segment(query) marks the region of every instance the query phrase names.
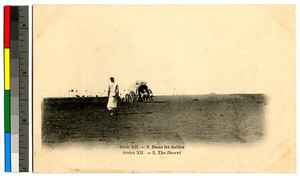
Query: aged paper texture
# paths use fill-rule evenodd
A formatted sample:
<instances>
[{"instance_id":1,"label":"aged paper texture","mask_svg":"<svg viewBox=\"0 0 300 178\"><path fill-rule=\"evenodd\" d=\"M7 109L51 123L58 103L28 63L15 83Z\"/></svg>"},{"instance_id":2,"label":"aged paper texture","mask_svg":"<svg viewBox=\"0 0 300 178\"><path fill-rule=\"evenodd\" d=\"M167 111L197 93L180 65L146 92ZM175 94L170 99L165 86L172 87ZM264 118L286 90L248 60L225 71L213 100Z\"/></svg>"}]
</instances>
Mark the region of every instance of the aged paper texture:
<instances>
[{"instance_id":1,"label":"aged paper texture","mask_svg":"<svg viewBox=\"0 0 300 178\"><path fill-rule=\"evenodd\" d=\"M34 5L33 10L33 142L34 172L206 172L243 172L296 172L296 111L295 62L296 58L295 5L188 5L126 6L76 5L57 6L53 5ZM118 115L110 117L105 105L109 80L113 75L120 89L120 93L124 96L129 85L138 80L145 80L154 92L154 102L138 102L118 104ZM189 104L183 106L185 101Z\"/></svg>"}]
</instances>

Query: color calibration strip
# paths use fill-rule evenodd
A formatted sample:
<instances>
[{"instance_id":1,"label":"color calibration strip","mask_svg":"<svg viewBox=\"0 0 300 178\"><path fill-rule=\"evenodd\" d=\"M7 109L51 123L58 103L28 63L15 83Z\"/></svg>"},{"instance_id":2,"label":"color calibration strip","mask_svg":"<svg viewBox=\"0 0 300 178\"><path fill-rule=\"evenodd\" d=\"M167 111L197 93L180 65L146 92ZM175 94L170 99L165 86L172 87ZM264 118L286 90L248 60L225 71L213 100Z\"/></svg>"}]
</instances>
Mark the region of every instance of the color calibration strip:
<instances>
[{"instance_id":1,"label":"color calibration strip","mask_svg":"<svg viewBox=\"0 0 300 178\"><path fill-rule=\"evenodd\" d=\"M28 6L5 6L4 9L4 76L5 83L4 104L5 140L5 172L28 172L29 160L29 127L28 123L29 119L28 94L28 67L29 63L28 58L29 44L28 35Z\"/></svg>"}]
</instances>

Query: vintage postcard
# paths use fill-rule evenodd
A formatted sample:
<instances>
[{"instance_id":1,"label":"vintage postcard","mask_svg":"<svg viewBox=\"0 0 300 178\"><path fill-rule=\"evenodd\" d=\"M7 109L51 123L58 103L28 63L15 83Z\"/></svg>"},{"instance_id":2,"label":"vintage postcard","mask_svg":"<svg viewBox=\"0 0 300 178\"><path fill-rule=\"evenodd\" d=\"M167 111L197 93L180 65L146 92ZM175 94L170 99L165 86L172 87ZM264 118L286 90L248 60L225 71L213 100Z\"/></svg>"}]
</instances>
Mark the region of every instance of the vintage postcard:
<instances>
[{"instance_id":1,"label":"vintage postcard","mask_svg":"<svg viewBox=\"0 0 300 178\"><path fill-rule=\"evenodd\" d=\"M179 172L190 173L218 173L237 172L241 173L264 172L296 172L296 85L295 64L296 60L295 5L97 5L33 5L33 144L34 172L88 172L173 173Z\"/></svg>"}]
</instances>

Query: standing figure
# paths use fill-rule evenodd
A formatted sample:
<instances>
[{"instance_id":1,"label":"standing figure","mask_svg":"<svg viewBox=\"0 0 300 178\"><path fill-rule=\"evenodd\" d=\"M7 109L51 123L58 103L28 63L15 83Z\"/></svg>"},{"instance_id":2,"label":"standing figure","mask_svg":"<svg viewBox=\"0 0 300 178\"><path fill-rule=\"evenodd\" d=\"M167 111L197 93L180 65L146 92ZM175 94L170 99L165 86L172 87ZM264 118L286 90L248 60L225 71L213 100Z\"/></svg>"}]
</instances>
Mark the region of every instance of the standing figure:
<instances>
[{"instance_id":1,"label":"standing figure","mask_svg":"<svg viewBox=\"0 0 300 178\"><path fill-rule=\"evenodd\" d=\"M130 102L130 96L131 95L127 94L125 96L125 102L128 103Z\"/></svg>"},{"instance_id":2,"label":"standing figure","mask_svg":"<svg viewBox=\"0 0 300 178\"><path fill-rule=\"evenodd\" d=\"M113 77L110 77L110 80L111 82L108 87L108 101L107 106L108 110L112 113L109 115L113 115L116 114L117 105L117 101L119 94L119 88L117 84L115 82Z\"/></svg>"},{"instance_id":3,"label":"standing figure","mask_svg":"<svg viewBox=\"0 0 300 178\"><path fill-rule=\"evenodd\" d=\"M148 91L149 97L149 101L152 102L153 102L153 93L151 89L149 87Z\"/></svg>"},{"instance_id":4,"label":"standing figure","mask_svg":"<svg viewBox=\"0 0 300 178\"><path fill-rule=\"evenodd\" d=\"M141 97L143 102L147 102L148 100L148 93L145 88L143 91L143 93L141 93L141 96L143 97Z\"/></svg>"}]
</instances>

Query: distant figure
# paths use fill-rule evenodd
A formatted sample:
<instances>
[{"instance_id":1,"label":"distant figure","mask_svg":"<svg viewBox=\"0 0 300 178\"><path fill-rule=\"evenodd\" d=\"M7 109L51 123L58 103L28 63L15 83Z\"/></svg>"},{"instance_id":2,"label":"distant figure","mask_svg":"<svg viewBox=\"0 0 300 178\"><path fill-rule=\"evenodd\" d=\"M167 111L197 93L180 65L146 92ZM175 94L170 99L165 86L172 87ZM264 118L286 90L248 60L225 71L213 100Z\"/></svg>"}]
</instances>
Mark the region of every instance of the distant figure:
<instances>
[{"instance_id":1,"label":"distant figure","mask_svg":"<svg viewBox=\"0 0 300 178\"><path fill-rule=\"evenodd\" d=\"M117 84L116 85L115 81L113 77L110 77L110 80L111 82L108 87L108 102L107 106L108 110L112 113L109 115L113 115L116 114L117 105L117 101L119 94L119 88Z\"/></svg>"},{"instance_id":2,"label":"distant figure","mask_svg":"<svg viewBox=\"0 0 300 178\"><path fill-rule=\"evenodd\" d=\"M137 98L138 102L139 101L141 100L141 94L139 90L138 89L137 87L135 94Z\"/></svg>"},{"instance_id":3,"label":"distant figure","mask_svg":"<svg viewBox=\"0 0 300 178\"><path fill-rule=\"evenodd\" d=\"M134 102L136 98L136 95L132 90L129 94L129 102L132 103Z\"/></svg>"},{"instance_id":4,"label":"distant figure","mask_svg":"<svg viewBox=\"0 0 300 178\"><path fill-rule=\"evenodd\" d=\"M127 94L125 96L125 101L126 103L130 102L130 96L131 95Z\"/></svg>"},{"instance_id":5,"label":"distant figure","mask_svg":"<svg viewBox=\"0 0 300 178\"><path fill-rule=\"evenodd\" d=\"M149 87L148 91L149 97L149 101L152 102L153 102L153 93L151 89Z\"/></svg>"},{"instance_id":6,"label":"distant figure","mask_svg":"<svg viewBox=\"0 0 300 178\"><path fill-rule=\"evenodd\" d=\"M148 96L149 96L147 91L146 90L145 88L142 93L141 91L141 98L143 102L149 101L148 100Z\"/></svg>"}]
</instances>

